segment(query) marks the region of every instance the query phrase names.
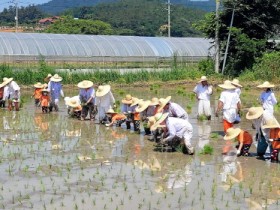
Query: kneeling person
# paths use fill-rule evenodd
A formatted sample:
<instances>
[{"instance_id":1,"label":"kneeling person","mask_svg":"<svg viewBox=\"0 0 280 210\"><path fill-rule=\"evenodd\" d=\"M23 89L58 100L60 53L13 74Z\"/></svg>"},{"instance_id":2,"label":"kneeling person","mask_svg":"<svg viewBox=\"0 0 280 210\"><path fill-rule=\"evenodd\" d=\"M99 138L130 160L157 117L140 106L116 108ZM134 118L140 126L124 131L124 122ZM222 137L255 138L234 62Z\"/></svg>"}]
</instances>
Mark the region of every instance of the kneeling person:
<instances>
[{"instance_id":1,"label":"kneeling person","mask_svg":"<svg viewBox=\"0 0 280 210\"><path fill-rule=\"evenodd\" d=\"M160 142L164 144L166 143L172 146L176 146L174 142L178 141L179 138L180 142L179 144L181 144L181 141L183 141L183 145L186 147L182 149L184 153L185 149L188 154L193 155L194 153L194 149L190 142L191 138L192 138L193 128L191 124L186 120L181 118L169 117L168 118L168 113L157 113L155 116L156 122L152 125L150 129L152 131L156 130L159 126L166 125L166 129L168 130L168 135Z\"/></svg>"},{"instance_id":2,"label":"kneeling person","mask_svg":"<svg viewBox=\"0 0 280 210\"><path fill-rule=\"evenodd\" d=\"M108 126L106 127L112 126L115 122L117 127L118 126L120 127L122 123L124 123L126 121L126 117L125 115L120 113L116 113L113 109L109 109L106 113L106 114L111 120L111 122L104 125Z\"/></svg>"},{"instance_id":3,"label":"kneeling person","mask_svg":"<svg viewBox=\"0 0 280 210\"><path fill-rule=\"evenodd\" d=\"M234 139L236 138L238 142L238 145L236 146L237 150L237 155L240 156L240 155L247 156L249 155L249 150L251 146L252 142L252 136L246 131L242 130L239 128L229 128L227 131L225 137L224 135L224 140L229 140Z\"/></svg>"}]
</instances>

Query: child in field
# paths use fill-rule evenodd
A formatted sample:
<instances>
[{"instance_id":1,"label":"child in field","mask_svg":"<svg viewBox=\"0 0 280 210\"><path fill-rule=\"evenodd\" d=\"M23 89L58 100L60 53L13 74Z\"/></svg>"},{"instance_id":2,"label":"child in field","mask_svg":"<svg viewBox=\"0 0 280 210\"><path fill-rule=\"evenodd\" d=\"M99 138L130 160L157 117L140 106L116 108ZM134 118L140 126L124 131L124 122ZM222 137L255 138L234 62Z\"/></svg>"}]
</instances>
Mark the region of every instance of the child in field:
<instances>
[{"instance_id":1,"label":"child in field","mask_svg":"<svg viewBox=\"0 0 280 210\"><path fill-rule=\"evenodd\" d=\"M251 146L252 142L252 136L246 131L242 130L239 128L228 128L226 132L226 135L224 136L224 140L229 140L234 139L236 138L238 142L237 146L236 144L237 152L237 156L241 156L241 155L245 156L249 156L249 150Z\"/></svg>"},{"instance_id":2,"label":"child in field","mask_svg":"<svg viewBox=\"0 0 280 210\"><path fill-rule=\"evenodd\" d=\"M131 123L133 119L133 115L131 111L132 111L131 107L132 101L132 96L129 94L128 93L124 99L122 99L121 112L125 115L127 116L126 121L126 127L129 131L131 128Z\"/></svg>"},{"instance_id":3,"label":"child in field","mask_svg":"<svg viewBox=\"0 0 280 210\"><path fill-rule=\"evenodd\" d=\"M49 112L50 98L48 89L44 89L41 91L42 93L40 100L43 114L44 113L48 113Z\"/></svg>"},{"instance_id":4,"label":"child in field","mask_svg":"<svg viewBox=\"0 0 280 210\"><path fill-rule=\"evenodd\" d=\"M82 107L79 100L76 99L78 98L73 97L68 100L67 100L66 104L68 107L68 113L71 117L80 119L81 117L82 111Z\"/></svg>"},{"instance_id":5,"label":"child in field","mask_svg":"<svg viewBox=\"0 0 280 210\"><path fill-rule=\"evenodd\" d=\"M42 93L41 91L44 89L44 85L39 82L38 81L35 85L34 83L34 87L35 89L33 95L31 96L35 98L34 99L35 106L39 107L40 105L40 101Z\"/></svg>"},{"instance_id":6,"label":"child in field","mask_svg":"<svg viewBox=\"0 0 280 210\"><path fill-rule=\"evenodd\" d=\"M106 113L106 114L110 119L111 117L111 122L106 124L104 124L108 127L114 125L112 124L117 124L115 125L120 127L122 123L126 121L126 117L125 115L120 113L116 113L113 109L109 109Z\"/></svg>"},{"instance_id":7,"label":"child in field","mask_svg":"<svg viewBox=\"0 0 280 210\"><path fill-rule=\"evenodd\" d=\"M279 153L280 147L280 126L276 119L274 118L275 119L271 119L266 122L264 126L263 124L263 129L270 129L269 141L269 145L271 142L271 148L272 146L271 153L271 160L274 161L280 161Z\"/></svg>"}]
</instances>

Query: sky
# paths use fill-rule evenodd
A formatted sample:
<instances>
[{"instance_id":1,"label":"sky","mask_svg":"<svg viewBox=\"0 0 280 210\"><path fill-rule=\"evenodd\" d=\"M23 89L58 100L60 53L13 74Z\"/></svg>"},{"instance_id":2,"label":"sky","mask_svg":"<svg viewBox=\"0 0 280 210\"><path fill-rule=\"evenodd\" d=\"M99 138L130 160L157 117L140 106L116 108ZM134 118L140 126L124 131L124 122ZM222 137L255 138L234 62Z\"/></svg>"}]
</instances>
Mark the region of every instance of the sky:
<instances>
[{"instance_id":1,"label":"sky","mask_svg":"<svg viewBox=\"0 0 280 210\"><path fill-rule=\"evenodd\" d=\"M20 8L21 6L25 7L31 4L41 4L51 1L49 0L17 0L18 1L18 4ZM10 5L14 5L14 4L10 2L17 1L15 0L0 0L0 11L3 11L4 8L8 8Z\"/></svg>"}]
</instances>

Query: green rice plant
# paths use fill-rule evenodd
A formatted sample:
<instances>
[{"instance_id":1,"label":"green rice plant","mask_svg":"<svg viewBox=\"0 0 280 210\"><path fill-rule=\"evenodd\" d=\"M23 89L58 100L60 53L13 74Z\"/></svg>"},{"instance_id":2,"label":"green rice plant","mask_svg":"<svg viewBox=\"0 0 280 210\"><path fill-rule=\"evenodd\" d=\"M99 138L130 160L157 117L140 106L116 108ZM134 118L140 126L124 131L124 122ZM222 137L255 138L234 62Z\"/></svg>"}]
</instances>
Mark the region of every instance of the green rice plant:
<instances>
[{"instance_id":1,"label":"green rice plant","mask_svg":"<svg viewBox=\"0 0 280 210\"><path fill-rule=\"evenodd\" d=\"M219 138L219 134L214 132L210 134L210 138L213 139L218 139Z\"/></svg>"},{"instance_id":2,"label":"green rice plant","mask_svg":"<svg viewBox=\"0 0 280 210\"><path fill-rule=\"evenodd\" d=\"M205 115L201 115L199 116L198 117L198 121L202 121L207 120L207 117Z\"/></svg>"},{"instance_id":3,"label":"green rice plant","mask_svg":"<svg viewBox=\"0 0 280 210\"><path fill-rule=\"evenodd\" d=\"M214 151L213 147L208 144L206 144L200 152L200 154L206 155L207 154L212 155Z\"/></svg>"},{"instance_id":4,"label":"green rice plant","mask_svg":"<svg viewBox=\"0 0 280 210\"><path fill-rule=\"evenodd\" d=\"M187 112L189 115L192 111L192 105L188 104L186 107Z\"/></svg>"}]
</instances>

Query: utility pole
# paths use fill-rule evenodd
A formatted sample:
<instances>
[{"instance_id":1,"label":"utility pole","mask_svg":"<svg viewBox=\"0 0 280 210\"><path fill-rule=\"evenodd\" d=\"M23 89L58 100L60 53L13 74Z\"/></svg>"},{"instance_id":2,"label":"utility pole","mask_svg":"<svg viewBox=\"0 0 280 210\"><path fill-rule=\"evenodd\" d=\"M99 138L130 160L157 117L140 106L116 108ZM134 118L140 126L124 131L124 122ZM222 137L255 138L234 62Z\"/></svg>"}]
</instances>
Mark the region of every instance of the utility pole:
<instances>
[{"instance_id":1,"label":"utility pole","mask_svg":"<svg viewBox=\"0 0 280 210\"><path fill-rule=\"evenodd\" d=\"M171 27L170 14L171 13L170 10L170 0L168 0L168 4L167 2L168 8L168 37L171 37Z\"/></svg>"},{"instance_id":2,"label":"utility pole","mask_svg":"<svg viewBox=\"0 0 280 210\"><path fill-rule=\"evenodd\" d=\"M233 24L235 11L235 7L234 6L232 13L232 14L229 30L228 37L227 41L226 48L224 56L223 64L222 69L222 74L224 74L224 70L225 68L226 62L228 51L229 45L231 34L231 29Z\"/></svg>"},{"instance_id":3,"label":"utility pole","mask_svg":"<svg viewBox=\"0 0 280 210\"><path fill-rule=\"evenodd\" d=\"M219 32L219 14L220 0L216 0L216 15L215 17L216 21L215 38L215 72L218 73L219 73L220 57L220 49Z\"/></svg>"},{"instance_id":4,"label":"utility pole","mask_svg":"<svg viewBox=\"0 0 280 210\"><path fill-rule=\"evenodd\" d=\"M18 30L18 0L13 0L9 3L13 3L15 6L15 11L16 9L15 13L16 12L15 18L16 24L15 29L16 27L15 31L17 34Z\"/></svg>"}]
</instances>

